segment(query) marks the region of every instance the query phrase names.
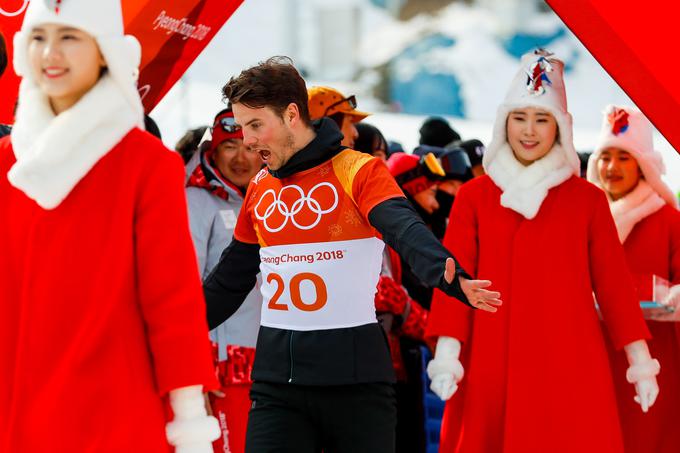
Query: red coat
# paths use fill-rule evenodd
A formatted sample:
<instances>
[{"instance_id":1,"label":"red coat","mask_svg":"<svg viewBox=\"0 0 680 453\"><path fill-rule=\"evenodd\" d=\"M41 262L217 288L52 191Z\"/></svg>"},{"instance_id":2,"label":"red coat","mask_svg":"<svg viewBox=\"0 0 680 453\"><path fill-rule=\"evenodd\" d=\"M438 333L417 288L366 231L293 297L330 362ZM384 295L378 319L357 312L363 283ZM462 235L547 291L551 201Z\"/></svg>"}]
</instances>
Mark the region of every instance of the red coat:
<instances>
[{"instance_id":1,"label":"red coat","mask_svg":"<svg viewBox=\"0 0 680 453\"><path fill-rule=\"evenodd\" d=\"M501 292L504 304L496 314L472 310L436 291L426 333L428 337L448 336L460 339L464 344L461 357L466 373L458 392L447 404L442 429L441 452L522 452L622 451L622 443L610 370L602 332L592 296L594 290L615 346L620 347L649 335L636 299L631 278L625 266L624 257L604 194L597 187L575 177L550 190L536 217L530 220L500 205L501 191L487 175L465 184L456 197L444 243L472 276L493 281L492 288Z\"/></svg>"},{"instance_id":2,"label":"red coat","mask_svg":"<svg viewBox=\"0 0 680 453\"><path fill-rule=\"evenodd\" d=\"M677 329L680 323L648 321L648 326L653 336L649 344L651 355L661 362L661 371L658 377L660 392L655 404L645 415L634 400L634 388L625 381L625 372L627 365L625 354L609 348L625 446L628 453L680 453L680 433L678 429L678 421L680 414L680 333ZM651 275L655 274L668 280L673 284L680 284L680 212L667 205L660 210L637 223L623 244L628 264L632 273L646 281L651 279ZM651 299L649 291L643 290L642 298Z\"/></svg>"},{"instance_id":3,"label":"red coat","mask_svg":"<svg viewBox=\"0 0 680 453\"><path fill-rule=\"evenodd\" d=\"M215 385L201 285L188 226L182 161L151 136L135 128L93 168L55 210L44 210L8 183L6 174L16 160L8 137L0 141L0 204L3 214L0 223L0 407L0 452L169 452L165 436L165 417L162 396L171 389L194 384Z\"/></svg>"}]
</instances>

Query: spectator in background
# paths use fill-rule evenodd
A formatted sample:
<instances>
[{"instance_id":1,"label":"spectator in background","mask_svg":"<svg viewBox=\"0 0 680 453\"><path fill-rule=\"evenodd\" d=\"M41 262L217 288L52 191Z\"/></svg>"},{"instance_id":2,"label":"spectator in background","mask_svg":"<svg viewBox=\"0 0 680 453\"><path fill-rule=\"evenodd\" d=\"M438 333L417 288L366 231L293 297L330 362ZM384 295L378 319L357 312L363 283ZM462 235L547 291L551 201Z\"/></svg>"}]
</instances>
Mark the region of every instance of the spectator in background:
<instances>
[{"instance_id":1,"label":"spectator in background","mask_svg":"<svg viewBox=\"0 0 680 453\"><path fill-rule=\"evenodd\" d=\"M389 140L388 143L388 157L395 153L400 152L404 153L405 151L401 143L397 142L398 141Z\"/></svg>"},{"instance_id":2,"label":"spectator in background","mask_svg":"<svg viewBox=\"0 0 680 453\"><path fill-rule=\"evenodd\" d=\"M482 162L484 154L486 149L483 143L477 139L470 139L468 140L462 140L456 141L446 146L446 149L451 149L462 148L467 154L470 162L472 174L473 177L477 177L485 174L485 171Z\"/></svg>"},{"instance_id":3,"label":"spectator in background","mask_svg":"<svg viewBox=\"0 0 680 453\"><path fill-rule=\"evenodd\" d=\"M1 78L8 64L8 60L5 40L3 35L0 31L0 76ZM8 126L0 123L0 137L11 134L10 133L12 129Z\"/></svg>"},{"instance_id":4,"label":"spectator in background","mask_svg":"<svg viewBox=\"0 0 680 453\"><path fill-rule=\"evenodd\" d=\"M426 119L419 130L420 134L419 144L440 147L445 147L453 142L461 140L460 135L449 125L448 121L441 117L431 116Z\"/></svg>"},{"instance_id":5,"label":"spectator in background","mask_svg":"<svg viewBox=\"0 0 680 453\"><path fill-rule=\"evenodd\" d=\"M262 168L262 161L258 154L243 144L243 136L240 126L235 125L232 110L228 108L216 114L212 129L212 138L200 152L200 160L189 178L186 191L189 211L191 232L202 278L206 278L218 261L223 251L231 241L245 192L250 180ZM245 448L245 436L250 404L249 393L252 382L250 375L259 325L262 300L259 280L255 287L247 296L245 301L232 317L211 331L211 340L217 344L218 376L220 383L220 393L211 394L213 413L221 422L222 438L215 442L215 451L230 451L234 453L243 453Z\"/></svg>"},{"instance_id":6,"label":"spectator in background","mask_svg":"<svg viewBox=\"0 0 680 453\"><path fill-rule=\"evenodd\" d=\"M430 227L437 238L442 240L447 226L449 215L454 199L459 187L464 183L473 178L470 162L467 152L462 148L453 148L449 149L422 145L413 150L415 155L421 156L431 153L439 159L445 174L437 183L436 199L439 207L432 213L418 212L424 220Z\"/></svg>"},{"instance_id":7,"label":"spectator in background","mask_svg":"<svg viewBox=\"0 0 680 453\"><path fill-rule=\"evenodd\" d=\"M346 97L337 90L329 87L322 87L316 86L308 89L308 107L311 120L314 121L326 117L330 117L337 125L344 137L340 145L353 149L358 136L358 132L355 125L367 117L370 114L356 110L357 104L355 95Z\"/></svg>"},{"instance_id":8,"label":"spectator in background","mask_svg":"<svg viewBox=\"0 0 680 453\"><path fill-rule=\"evenodd\" d=\"M425 326L427 321L429 302L432 290L423 285L405 261L400 258L391 248L387 248L383 265L389 269L389 278L383 273L379 282L376 297L376 309L387 332L393 362L397 379L397 453L423 453L425 448L424 415L422 383L422 362L420 348L423 343ZM434 154L419 156L413 154L395 153L387 162L388 168L412 205L420 213L430 213L437 209L436 192L436 184L445 174ZM411 293L415 285L419 291L415 295ZM424 298L417 298L422 293L426 294Z\"/></svg>"},{"instance_id":9,"label":"spectator in background","mask_svg":"<svg viewBox=\"0 0 680 453\"><path fill-rule=\"evenodd\" d=\"M661 154L654 150L653 126L639 110L629 107L609 106L605 111L600 136L587 168L587 179L605 191L616 226L618 237L624 248L627 263L637 282L639 300L653 300L652 276L656 275L669 281L672 286L665 300L659 298L658 302L677 307L680 302L680 216L674 194L661 177L665 171ZM668 453L680 451L680 434L676 429L680 406L680 335L677 322L680 318L680 312L651 314L646 323L653 337L649 342L650 351L663 365L658 378L661 391L654 407L644 414L635 399L635 390L626 380L626 356L608 346L626 453Z\"/></svg>"},{"instance_id":10,"label":"spectator in background","mask_svg":"<svg viewBox=\"0 0 680 453\"><path fill-rule=\"evenodd\" d=\"M188 130L176 144L174 149L182 156L185 166L189 162L194 154L197 150L205 133L208 128L207 126L200 126L200 127Z\"/></svg>"},{"instance_id":11,"label":"spectator in background","mask_svg":"<svg viewBox=\"0 0 680 453\"><path fill-rule=\"evenodd\" d=\"M389 154L386 140L378 128L370 124L364 123L359 123L355 126L358 132L358 136L355 142L354 149L371 155L385 161L387 160Z\"/></svg>"}]
</instances>

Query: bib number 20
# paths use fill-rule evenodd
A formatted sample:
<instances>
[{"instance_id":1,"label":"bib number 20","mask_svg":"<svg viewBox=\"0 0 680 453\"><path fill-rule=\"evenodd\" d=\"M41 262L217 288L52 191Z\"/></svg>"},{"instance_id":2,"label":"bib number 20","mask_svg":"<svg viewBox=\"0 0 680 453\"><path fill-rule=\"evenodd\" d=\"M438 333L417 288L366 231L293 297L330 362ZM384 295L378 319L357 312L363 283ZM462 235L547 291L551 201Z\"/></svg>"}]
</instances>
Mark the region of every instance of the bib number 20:
<instances>
[{"instance_id":1,"label":"bib number 20","mask_svg":"<svg viewBox=\"0 0 680 453\"><path fill-rule=\"evenodd\" d=\"M323 280L319 275L312 273L305 272L294 275L290 280L289 289L291 301L294 306L300 310L307 312L320 310L327 302L327 289ZM277 286L274 294L268 303L268 308L274 310L288 311L289 307L285 302L280 302L279 300L285 289L285 282L282 276L275 273L271 273L266 277L269 284L275 283ZM315 289L316 299L310 303L303 301L301 295L301 285L303 281L308 281L312 283Z\"/></svg>"}]
</instances>

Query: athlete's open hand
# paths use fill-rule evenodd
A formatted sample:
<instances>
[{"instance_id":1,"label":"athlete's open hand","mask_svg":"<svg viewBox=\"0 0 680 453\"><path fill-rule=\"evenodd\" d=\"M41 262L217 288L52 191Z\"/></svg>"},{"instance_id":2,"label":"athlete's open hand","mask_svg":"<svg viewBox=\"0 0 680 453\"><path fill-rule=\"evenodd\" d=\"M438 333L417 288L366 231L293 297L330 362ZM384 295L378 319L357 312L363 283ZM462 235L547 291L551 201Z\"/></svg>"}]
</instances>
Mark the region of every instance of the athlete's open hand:
<instances>
[{"instance_id":1,"label":"athlete's open hand","mask_svg":"<svg viewBox=\"0 0 680 453\"><path fill-rule=\"evenodd\" d=\"M469 280L460 276L459 280L461 288L472 306L479 309L490 312L496 312L498 307L502 305L500 292L491 291L484 289L491 285L491 281L485 280ZM456 275L455 261L451 258L447 258L444 277L447 283L451 283Z\"/></svg>"}]
</instances>

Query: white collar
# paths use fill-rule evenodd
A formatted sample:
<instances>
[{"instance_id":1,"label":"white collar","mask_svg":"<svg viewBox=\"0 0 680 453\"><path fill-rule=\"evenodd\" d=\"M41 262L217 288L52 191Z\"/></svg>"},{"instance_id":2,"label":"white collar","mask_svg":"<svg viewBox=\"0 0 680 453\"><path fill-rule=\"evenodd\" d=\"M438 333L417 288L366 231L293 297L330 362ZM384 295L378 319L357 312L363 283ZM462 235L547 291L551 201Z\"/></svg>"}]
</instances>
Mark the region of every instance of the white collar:
<instances>
[{"instance_id":1,"label":"white collar","mask_svg":"<svg viewBox=\"0 0 680 453\"><path fill-rule=\"evenodd\" d=\"M95 86L72 107L55 117L48 99L35 84L25 79L21 82L18 112L12 132L12 141L16 162L8 173L9 182L45 209L54 209L65 199L81 179L85 177L95 164L123 139L141 120L126 101L117 85L108 75L104 75Z\"/></svg>"},{"instance_id":2,"label":"white collar","mask_svg":"<svg viewBox=\"0 0 680 453\"><path fill-rule=\"evenodd\" d=\"M565 152L559 144L555 144L551 150L542 158L527 166L522 165L515 157L509 144L505 142L499 149L494 159L487 166L487 173L494 182L503 192L501 199L501 205L517 212L527 219L533 219L537 214L549 190L567 180L574 174L574 170L567 160Z\"/></svg>"},{"instance_id":3,"label":"white collar","mask_svg":"<svg viewBox=\"0 0 680 453\"><path fill-rule=\"evenodd\" d=\"M641 179L636 187L629 193L625 196L615 201L610 199L610 209L615 222L620 242L623 244L634 227L638 222L662 208L665 203L664 199L659 196L645 180Z\"/></svg>"}]
</instances>

